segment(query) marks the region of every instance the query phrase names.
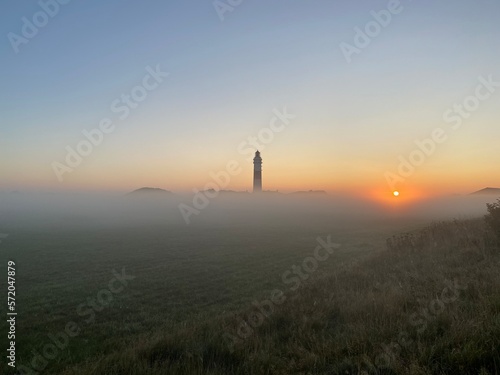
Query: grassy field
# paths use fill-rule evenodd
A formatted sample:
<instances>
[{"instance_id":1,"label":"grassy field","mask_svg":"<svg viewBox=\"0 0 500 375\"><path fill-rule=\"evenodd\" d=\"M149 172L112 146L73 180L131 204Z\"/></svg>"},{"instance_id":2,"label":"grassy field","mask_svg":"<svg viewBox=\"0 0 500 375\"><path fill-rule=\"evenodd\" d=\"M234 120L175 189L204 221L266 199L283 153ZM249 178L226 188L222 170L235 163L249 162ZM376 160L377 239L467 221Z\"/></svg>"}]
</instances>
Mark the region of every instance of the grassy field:
<instances>
[{"instance_id":1,"label":"grassy field","mask_svg":"<svg viewBox=\"0 0 500 375\"><path fill-rule=\"evenodd\" d=\"M4 265L9 258L15 260L17 269L17 364L25 366L24 373L67 374L398 374L494 374L500 372L500 254L494 234L482 219L433 224L424 229L421 221L394 219L381 222L351 222L322 216L307 223L266 225L256 222L209 225L84 226L13 228L0 245ZM311 263L319 238L326 239L341 245L323 260ZM294 265L302 268L304 277L292 275ZM3 364L3 373L13 374L12 369ZM5 320L0 330L7 332Z\"/></svg>"}]
</instances>

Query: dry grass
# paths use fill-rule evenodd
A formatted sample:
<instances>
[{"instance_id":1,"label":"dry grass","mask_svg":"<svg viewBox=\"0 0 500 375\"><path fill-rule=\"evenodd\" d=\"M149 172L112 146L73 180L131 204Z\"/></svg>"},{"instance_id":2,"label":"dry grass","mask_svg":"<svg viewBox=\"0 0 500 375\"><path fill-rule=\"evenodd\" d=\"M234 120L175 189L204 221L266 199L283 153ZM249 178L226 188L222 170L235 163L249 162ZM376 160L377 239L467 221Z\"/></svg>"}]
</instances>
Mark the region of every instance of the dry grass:
<instances>
[{"instance_id":1,"label":"dry grass","mask_svg":"<svg viewBox=\"0 0 500 375\"><path fill-rule=\"evenodd\" d=\"M122 350L100 357L96 357L65 371L64 375L173 374L492 374L500 373L500 253L494 231L481 219L437 223L417 232L395 236L388 240L386 251L339 264L329 275L305 284L296 292L285 290L286 299L248 338L238 340L232 351L227 334L235 335L242 322L255 309L251 308L235 313L222 313L216 318L211 315L189 324L185 323L173 330L143 337ZM458 296L438 310L433 309L447 285L447 281L459 283Z\"/></svg>"}]
</instances>

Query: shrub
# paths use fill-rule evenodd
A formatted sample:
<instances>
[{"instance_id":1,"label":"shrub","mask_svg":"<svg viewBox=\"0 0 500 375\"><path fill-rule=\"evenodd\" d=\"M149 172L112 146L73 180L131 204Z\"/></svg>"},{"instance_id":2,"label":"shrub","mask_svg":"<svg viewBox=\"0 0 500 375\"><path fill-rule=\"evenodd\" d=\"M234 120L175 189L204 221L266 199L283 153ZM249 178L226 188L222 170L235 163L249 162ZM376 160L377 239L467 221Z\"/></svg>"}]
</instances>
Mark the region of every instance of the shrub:
<instances>
[{"instance_id":1,"label":"shrub","mask_svg":"<svg viewBox=\"0 0 500 375\"><path fill-rule=\"evenodd\" d=\"M499 240L500 240L500 199L498 199L496 203L487 204L487 207L488 213L485 217L485 219L487 223L491 228L496 235Z\"/></svg>"}]
</instances>

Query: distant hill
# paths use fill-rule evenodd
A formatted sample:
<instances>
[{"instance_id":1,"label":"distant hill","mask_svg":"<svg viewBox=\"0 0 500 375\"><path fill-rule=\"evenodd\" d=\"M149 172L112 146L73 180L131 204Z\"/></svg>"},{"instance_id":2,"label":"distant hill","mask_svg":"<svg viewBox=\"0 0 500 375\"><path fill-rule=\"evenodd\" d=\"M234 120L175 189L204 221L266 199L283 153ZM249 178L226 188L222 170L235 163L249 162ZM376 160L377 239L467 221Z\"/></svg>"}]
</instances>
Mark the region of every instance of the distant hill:
<instances>
[{"instance_id":1,"label":"distant hill","mask_svg":"<svg viewBox=\"0 0 500 375\"><path fill-rule=\"evenodd\" d=\"M469 195L495 195L500 196L500 188L494 188L488 187L481 190L472 193Z\"/></svg>"},{"instance_id":2,"label":"distant hill","mask_svg":"<svg viewBox=\"0 0 500 375\"><path fill-rule=\"evenodd\" d=\"M296 195L327 195L326 191L320 190L298 191L297 192L285 193L280 192L277 190L263 190L262 193L265 194L272 194L285 196ZM218 194L234 194L232 195L243 194L247 195L250 194L256 194L254 193L250 193L247 191L220 190ZM212 193L216 193L214 189L206 189L208 190L204 190L204 192Z\"/></svg>"},{"instance_id":3,"label":"distant hill","mask_svg":"<svg viewBox=\"0 0 500 375\"><path fill-rule=\"evenodd\" d=\"M127 196L148 197L166 197L171 196L174 194L171 192L160 188L144 187L139 189L138 189L131 192L127 194Z\"/></svg>"}]
</instances>

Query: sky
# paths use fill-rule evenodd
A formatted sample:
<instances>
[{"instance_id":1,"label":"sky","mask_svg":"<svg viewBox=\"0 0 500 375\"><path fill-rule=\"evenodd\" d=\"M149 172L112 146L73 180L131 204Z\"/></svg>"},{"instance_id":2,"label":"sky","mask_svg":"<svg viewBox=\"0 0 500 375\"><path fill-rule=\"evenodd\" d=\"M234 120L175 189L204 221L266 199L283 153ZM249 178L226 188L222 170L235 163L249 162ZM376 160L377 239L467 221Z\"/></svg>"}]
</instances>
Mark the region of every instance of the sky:
<instances>
[{"instance_id":1,"label":"sky","mask_svg":"<svg viewBox=\"0 0 500 375\"><path fill-rule=\"evenodd\" d=\"M45 0L25 2L6 1L0 14L1 56L0 85L0 191L129 191L148 185L180 193L203 188L217 176L229 175L219 186L224 189L252 190L252 153L257 147L263 155L263 189L284 191L315 190L350 193L382 199L396 190L402 192L399 198L468 193L488 186L500 187L499 115L500 111L500 48L499 2L494 0L412 1L325 1L236 1L150 1ZM93 145L83 133L95 135ZM231 175L226 168L231 161Z\"/></svg>"}]
</instances>

